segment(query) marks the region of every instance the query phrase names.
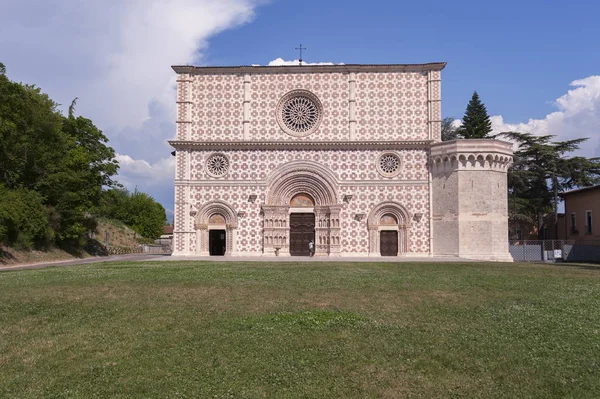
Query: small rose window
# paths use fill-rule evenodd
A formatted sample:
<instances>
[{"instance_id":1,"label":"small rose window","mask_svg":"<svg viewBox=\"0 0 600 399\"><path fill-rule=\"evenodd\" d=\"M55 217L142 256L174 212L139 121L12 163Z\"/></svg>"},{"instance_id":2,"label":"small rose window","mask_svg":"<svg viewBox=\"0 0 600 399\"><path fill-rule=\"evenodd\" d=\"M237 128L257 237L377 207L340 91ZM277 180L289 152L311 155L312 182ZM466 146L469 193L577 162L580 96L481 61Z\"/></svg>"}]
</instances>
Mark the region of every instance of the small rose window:
<instances>
[{"instance_id":1,"label":"small rose window","mask_svg":"<svg viewBox=\"0 0 600 399\"><path fill-rule=\"evenodd\" d=\"M385 177L392 177L396 176L400 173L401 169L401 159L397 154L393 153L385 153L380 156L377 161L377 168L380 174Z\"/></svg>"},{"instance_id":2,"label":"small rose window","mask_svg":"<svg viewBox=\"0 0 600 399\"><path fill-rule=\"evenodd\" d=\"M215 177L223 177L228 173L229 169L229 161L227 157L223 154L213 154L209 156L206 162L206 170L209 175Z\"/></svg>"}]
</instances>

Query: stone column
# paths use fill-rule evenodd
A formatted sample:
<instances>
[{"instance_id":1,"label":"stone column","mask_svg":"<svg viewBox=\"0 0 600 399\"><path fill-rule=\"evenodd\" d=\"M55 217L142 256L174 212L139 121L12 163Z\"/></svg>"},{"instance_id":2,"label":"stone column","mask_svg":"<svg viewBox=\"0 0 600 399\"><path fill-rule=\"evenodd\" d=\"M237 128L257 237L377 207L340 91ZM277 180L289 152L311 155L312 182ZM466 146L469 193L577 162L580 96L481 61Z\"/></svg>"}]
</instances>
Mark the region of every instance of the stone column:
<instances>
[{"instance_id":1,"label":"stone column","mask_svg":"<svg viewBox=\"0 0 600 399\"><path fill-rule=\"evenodd\" d=\"M328 233L330 242L329 253L330 256L340 256L341 252L341 237L340 216L341 210L343 205L333 205L329 206L329 233Z\"/></svg>"},{"instance_id":2,"label":"stone column","mask_svg":"<svg viewBox=\"0 0 600 399\"><path fill-rule=\"evenodd\" d=\"M378 226L368 225L369 241L369 252L368 257L381 257L380 251L379 242L379 231Z\"/></svg>"},{"instance_id":3,"label":"stone column","mask_svg":"<svg viewBox=\"0 0 600 399\"><path fill-rule=\"evenodd\" d=\"M263 256L290 256L289 245L289 206L271 205L262 205L263 221Z\"/></svg>"},{"instance_id":4,"label":"stone column","mask_svg":"<svg viewBox=\"0 0 600 399\"><path fill-rule=\"evenodd\" d=\"M208 246L208 241L209 237L208 230L208 226L201 224L195 224L196 234L196 255L201 256L209 256L210 254Z\"/></svg>"},{"instance_id":5,"label":"stone column","mask_svg":"<svg viewBox=\"0 0 600 399\"><path fill-rule=\"evenodd\" d=\"M314 210L315 218L315 256L327 256L329 253L330 240L329 233L329 211L328 207L320 206L315 206Z\"/></svg>"}]
</instances>

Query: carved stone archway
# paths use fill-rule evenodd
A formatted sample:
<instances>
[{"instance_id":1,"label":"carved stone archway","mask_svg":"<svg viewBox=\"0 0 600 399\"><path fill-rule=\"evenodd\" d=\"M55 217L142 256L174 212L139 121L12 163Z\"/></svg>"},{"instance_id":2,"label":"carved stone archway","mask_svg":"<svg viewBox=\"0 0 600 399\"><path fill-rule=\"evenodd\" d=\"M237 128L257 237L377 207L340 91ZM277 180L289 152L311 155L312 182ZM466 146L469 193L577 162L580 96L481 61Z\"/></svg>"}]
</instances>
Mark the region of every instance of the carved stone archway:
<instances>
[{"instance_id":1,"label":"carved stone archway","mask_svg":"<svg viewBox=\"0 0 600 399\"><path fill-rule=\"evenodd\" d=\"M274 171L268 179L268 192L266 202L262 207L263 217L263 251L265 255L274 255L289 256L289 213L295 209L290 206L290 202L297 194L306 194L314 200L315 228L315 256L340 256L340 212L342 207L338 199L338 186L337 179L334 173L319 163L311 161L295 161L287 164Z\"/></svg>"},{"instance_id":2,"label":"carved stone archway","mask_svg":"<svg viewBox=\"0 0 600 399\"><path fill-rule=\"evenodd\" d=\"M405 254L408 250L408 232L410 229L410 216L408 212L400 203L390 201L379 203L370 213L367 220L367 225L369 233L369 256L381 256L380 251L380 231L385 230L394 230L398 231L398 255ZM386 222L386 220L394 220L393 224Z\"/></svg>"},{"instance_id":3,"label":"carved stone archway","mask_svg":"<svg viewBox=\"0 0 600 399\"><path fill-rule=\"evenodd\" d=\"M202 256L206 256L210 255L209 248L209 230L226 230L226 247L225 256L235 255L236 251L236 232L238 224L237 216L230 204L223 201L213 201L207 203L200 207L195 219L196 241L196 254Z\"/></svg>"}]
</instances>

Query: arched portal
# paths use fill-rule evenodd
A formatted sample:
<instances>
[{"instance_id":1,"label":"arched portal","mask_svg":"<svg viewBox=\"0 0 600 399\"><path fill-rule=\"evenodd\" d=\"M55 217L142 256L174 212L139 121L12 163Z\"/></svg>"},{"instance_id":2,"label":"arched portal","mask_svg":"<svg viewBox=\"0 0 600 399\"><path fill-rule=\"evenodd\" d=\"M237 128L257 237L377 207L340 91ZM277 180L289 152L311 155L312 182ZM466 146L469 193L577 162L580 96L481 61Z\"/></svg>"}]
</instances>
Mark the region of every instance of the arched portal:
<instances>
[{"instance_id":1,"label":"arched portal","mask_svg":"<svg viewBox=\"0 0 600 399\"><path fill-rule=\"evenodd\" d=\"M334 173L322 165L312 161L295 161L287 164L274 171L268 179L268 192L265 205L262 206L264 220L263 237L264 254L290 255L292 243L295 249L291 252L295 254L305 246L308 251L308 240L313 239L315 243L315 256L324 255L335 256L340 254L340 213L342 205L338 201L338 186L337 179ZM302 242L293 241L297 239Z\"/></svg>"},{"instance_id":2,"label":"arched portal","mask_svg":"<svg viewBox=\"0 0 600 399\"><path fill-rule=\"evenodd\" d=\"M233 255L235 252L235 235L238 223L237 216L230 205L223 201L212 201L201 206L196 216L195 222L196 236L196 253L201 256L216 255Z\"/></svg>"},{"instance_id":3,"label":"arched portal","mask_svg":"<svg viewBox=\"0 0 600 399\"><path fill-rule=\"evenodd\" d=\"M407 252L408 244L408 232L410 228L410 221L409 214L401 204L391 201L378 204L370 213L367 222L369 233L369 256L396 256L401 255Z\"/></svg>"}]
</instances>

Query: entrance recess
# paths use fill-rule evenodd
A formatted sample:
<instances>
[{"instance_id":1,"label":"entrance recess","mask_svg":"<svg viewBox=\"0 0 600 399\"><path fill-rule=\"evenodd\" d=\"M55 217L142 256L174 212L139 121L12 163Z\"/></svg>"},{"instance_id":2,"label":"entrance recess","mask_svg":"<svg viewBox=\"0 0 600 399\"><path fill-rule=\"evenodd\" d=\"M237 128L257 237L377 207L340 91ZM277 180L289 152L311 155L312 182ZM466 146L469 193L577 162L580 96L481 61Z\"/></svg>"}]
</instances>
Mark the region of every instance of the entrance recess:
<instances>
[{"instance_id":1,"label":"entrance recess","mask_svg":"<svg viewBox=\"0 0 600 399\"><path fill-rule=\"evenodd\" d=\"M226 251L226 230L209 230L209 252L211 256L223 256Z\"/></svg>"},{"instance_id":2,"label":"entrance recess","mask_svg":"<svg viewBox=\"0 0 600 399\"><path fill-rule=\"evenodd\" d=\"M380 231L380 250L382 256L398 256L398 231L392 230L393 231L388 231L382 230L384 231Z\"/></svg>"},{"instance_id":3,"label":"entrance recess","mask_svg":"<svg viewBox=\"0 0 600 399\"><path fill-rule=\"evenodd\" d=\"M315 217L314 213L292 213L290 216L290 255L295 256L309 256L309 249L308 245L309 241L315 239Z\"/></svg>"}]
</instances>

